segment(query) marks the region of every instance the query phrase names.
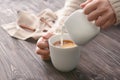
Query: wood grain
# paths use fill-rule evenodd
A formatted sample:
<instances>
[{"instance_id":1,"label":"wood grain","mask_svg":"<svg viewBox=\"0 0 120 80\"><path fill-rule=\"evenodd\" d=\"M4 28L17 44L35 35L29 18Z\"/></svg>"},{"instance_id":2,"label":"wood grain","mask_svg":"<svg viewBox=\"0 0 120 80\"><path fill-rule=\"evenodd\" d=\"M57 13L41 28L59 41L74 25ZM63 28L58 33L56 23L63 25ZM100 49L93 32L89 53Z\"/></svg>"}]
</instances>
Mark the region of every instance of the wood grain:
<instances>
[{"instance_id":1,"label":"wood grain","mask_svg":"<svg viewBox=\"0 0 120 80\"><path fill-rule=\"evenodd\" d=\"M52 64L51 61L42 61L39 56L35 53L36 42L32 40L24 41L20 40L10 37L6 31L1 28L0 29L0 80L120 80L120 31L120 25L116 26L113 26L110 28L106 30L101 30L101 33L93 40L83 47L82 51L81 52L80 61L78 67L74 70L70 72L66 73L60 72L55 69ZM23 9L31 11L35 13L36 14L46 8L49 8L55 11L61 8L64 4L64 0L0 0L0 25L3 24L9 23L15 21L17 17L17 11Z\"/></svg>"}]
</instances>

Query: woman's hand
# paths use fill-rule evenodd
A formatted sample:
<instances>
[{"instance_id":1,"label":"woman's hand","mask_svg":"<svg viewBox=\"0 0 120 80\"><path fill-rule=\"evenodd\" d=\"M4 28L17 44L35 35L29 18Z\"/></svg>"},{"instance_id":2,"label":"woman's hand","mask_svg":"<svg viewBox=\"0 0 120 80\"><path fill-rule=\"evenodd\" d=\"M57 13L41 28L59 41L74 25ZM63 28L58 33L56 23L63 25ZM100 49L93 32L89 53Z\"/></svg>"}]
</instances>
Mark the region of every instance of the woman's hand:
<instances>
[{"instance_id":1,"label":"woman's hand","mask_svg":"<svg viewBox=\"0 0 120 80\"><path fill-rule=\"evenodd\" d=\"M50 58L49 54L50 56L49 48L48 39L54 34L50 33L46 33L46 35L42 36L38 41L36 45L37 45L36 48L36 53L40 55L43 60L49 60Z\"/></svg>"},{"instance_id":2,"label":"woman's hand","mask_svg":"<svg viewBox=\"0 0 120 80\"><path fill-rule=\"evenodd\" d=\"M115 24L116 20L116 18L114 10L113 10L111 5L110 4L108 0L87 0L87 1L81 4L80 6L84 9L84 13L88 16L88 20L91 21L95 20L96 25L101 27L102 28L107 28L112 25Z\"/></svg>"}]
</instances>

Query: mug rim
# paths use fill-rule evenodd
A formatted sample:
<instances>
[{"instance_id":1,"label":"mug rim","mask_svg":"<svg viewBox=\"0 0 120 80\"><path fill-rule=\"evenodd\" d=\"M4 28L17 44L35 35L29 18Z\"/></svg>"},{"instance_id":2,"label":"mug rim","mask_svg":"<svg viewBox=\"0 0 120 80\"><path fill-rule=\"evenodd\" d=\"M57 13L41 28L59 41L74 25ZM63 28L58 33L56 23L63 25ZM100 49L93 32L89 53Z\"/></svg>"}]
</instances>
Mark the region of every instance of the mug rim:
<instances>
[{"instance_id":1,"label":"mug rim","mask_svg":"<svg viewBox=\"0 0 120 80\"><path fill-rule=\"evenodd\" d=\"M58 35L54 35L48 39L49 45L55 48L60 49L68 49L77 48L78 46L71 38L70 40L77 46L66 48L54 46L52 42L51 43L51 39L57 37L57 36L61 36L59 33ZM70 36L67 34L63 34L63 36ZM69 39L68 38L68 40L69 40Z\"/></svg>"}]
</instances>

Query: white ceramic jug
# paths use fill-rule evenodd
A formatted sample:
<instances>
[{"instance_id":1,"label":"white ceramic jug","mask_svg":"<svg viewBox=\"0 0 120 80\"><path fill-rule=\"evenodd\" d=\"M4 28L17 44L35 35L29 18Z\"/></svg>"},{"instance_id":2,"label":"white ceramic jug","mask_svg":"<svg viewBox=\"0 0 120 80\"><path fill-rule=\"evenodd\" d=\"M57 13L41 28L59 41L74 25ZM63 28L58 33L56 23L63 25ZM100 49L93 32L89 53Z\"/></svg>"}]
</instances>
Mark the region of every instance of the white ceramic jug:
<instances>
[{"instance_id":1,"label":"white ceramic jug","mask_svg":"<svg viewBox=\"0 0 120 80\"><path fill-rule=\"evenodd\" d=\"M80 46L81 45L83 45L87 43L93 39L100 31L100 27L96 26L93 22L88 21L87 17L83 12L83 10L79 9L81 10L78 10L72 13L66 20L64 26L65 24L66 29L67 29L69 34L75 43Z\"/></svg>"}]
</instances>

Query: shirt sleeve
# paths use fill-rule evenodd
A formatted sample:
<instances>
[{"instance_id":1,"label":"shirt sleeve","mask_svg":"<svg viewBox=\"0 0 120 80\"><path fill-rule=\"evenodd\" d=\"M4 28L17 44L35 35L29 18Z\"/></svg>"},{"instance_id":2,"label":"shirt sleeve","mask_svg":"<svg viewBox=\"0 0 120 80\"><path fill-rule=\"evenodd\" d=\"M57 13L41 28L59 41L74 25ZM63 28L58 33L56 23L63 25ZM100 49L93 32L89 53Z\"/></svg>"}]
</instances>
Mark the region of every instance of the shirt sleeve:
<instances>
[{"instance_id":1,"label":"shirt sleeve","mask_svg":"<svg viewBox=\"0 0 120 80\"><path fill-rule=\"evenodd\" d=\"M63 7L59 10L56 12L57 17L58 15L58 20L57 18L55 25L54 23L54 27L53 27L56 32L56 33L61 31L61 27L62 28L65 21L70 14L78 9L80 9L80 4L85 1L87 0L65 0L65 2L64 7ZM66 32L66 31L65 30L65 32Z\"/></svg>"},{"instance_id":2,"label":"shirt sleeve","mask_svg":"<svg viewBox=\"0 0 120 80\"><path fill-rule=\"evenodd\" d=\"M120 0L109 0L110 3L112 7L115 12L116 16L117 19L116 24L119 24L120 22Z\"/></svg>"}]
</instances>

